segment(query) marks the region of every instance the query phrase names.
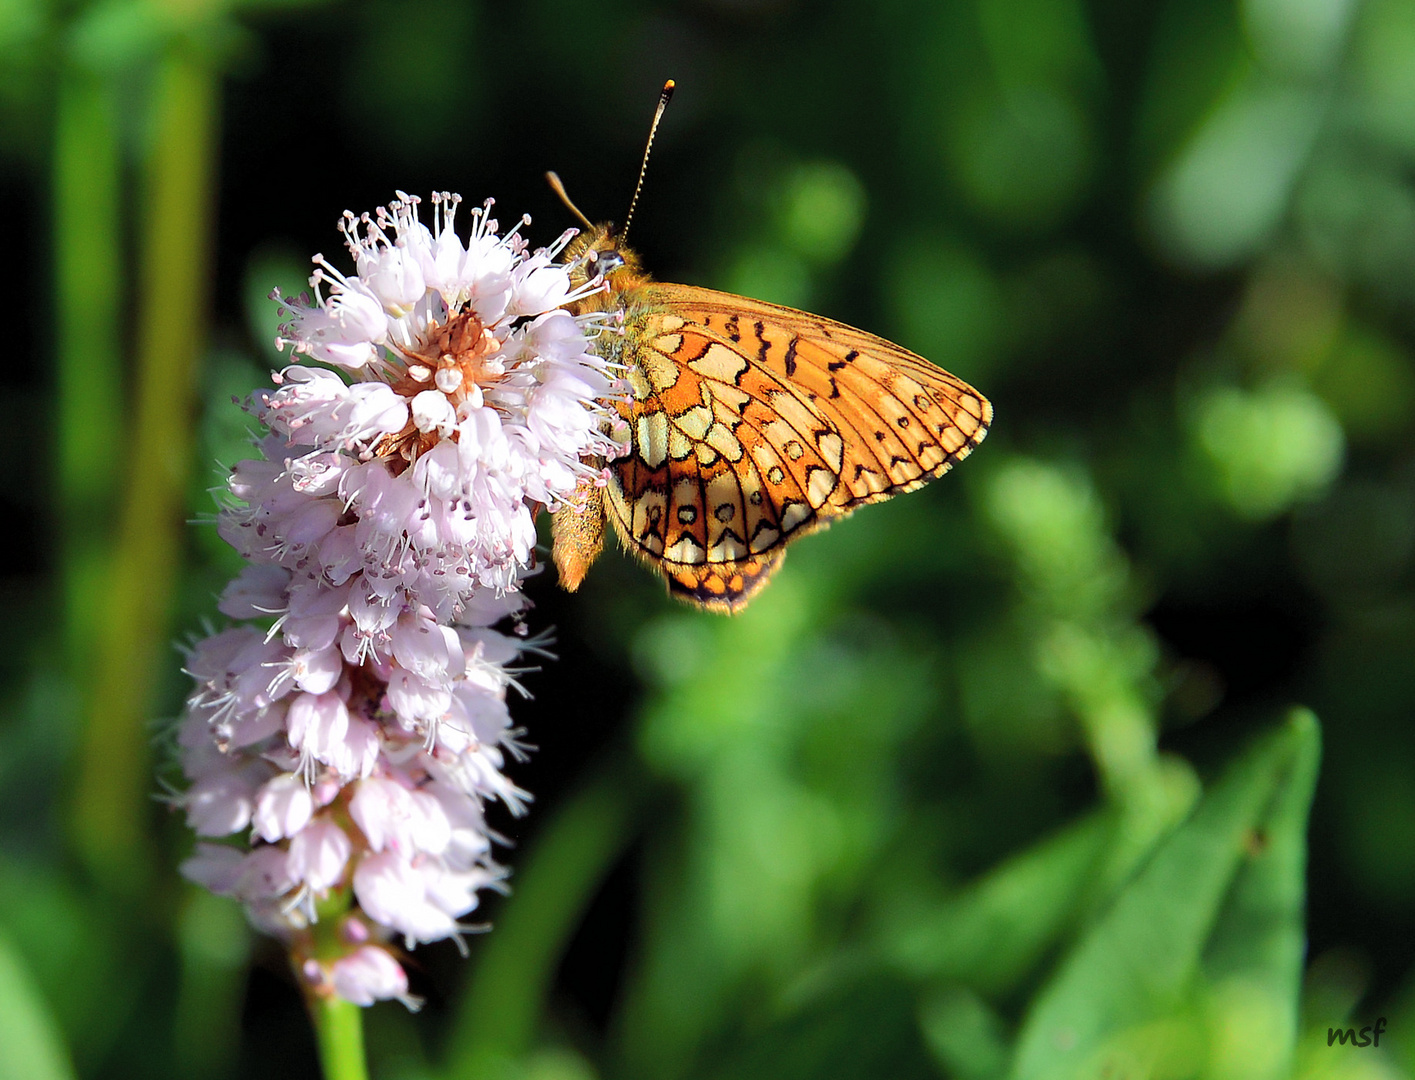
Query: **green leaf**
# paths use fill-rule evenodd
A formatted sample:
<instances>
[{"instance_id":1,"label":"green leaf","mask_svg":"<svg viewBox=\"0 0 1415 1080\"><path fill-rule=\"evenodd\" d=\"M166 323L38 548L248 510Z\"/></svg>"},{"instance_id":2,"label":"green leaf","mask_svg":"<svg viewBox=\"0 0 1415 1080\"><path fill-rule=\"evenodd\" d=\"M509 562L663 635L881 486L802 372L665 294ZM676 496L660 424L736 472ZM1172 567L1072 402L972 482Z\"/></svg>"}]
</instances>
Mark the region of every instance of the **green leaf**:
<instances>
[{"instance_id":1,"label":"green leaf","mask_svg":"<svg viewBox=\"0 0 1415 1080\"><path fill-rule=\"evenodd\" d=\"M1281 728L1242 757L1202 800L1190 819L1171 835L1068 957L1037 1000L1020 1033L1013 1075L1020 1080L1135 1075L1191 1075L1207 1067L1213 1075L1255 1078L1282 1075L1293 1051L1301 954L1305 826L1319 755L1318 724L1310 713L1298 709ZM1257 1023L1263 1035L1237 1039L1238 1024Z\"/></svg>"},{"instance_id":2,"label":"green leaf","mask_svg":"<svg viewBox=\"0 0 1415 1080\"><path fill-rule=\"evenodd\" d=\"M123 1028L132 1018L154 961L151 952L137 944L117 906L50 869L22 860L0 860L0 935L19 952L21 967L37 986L39 999L45 1000L77 1069L88 1074L110 1053ZM5 1044L0 1040L0 1058Z\"/></svg>"},{"instance_id":3,"label":"green leaf","mask_svg":"<svg viewBox=\"0 0 1415 1080\"><path fill-rule=\"evenodd\" d=\"M0 1080L72 1080L74 1073L56 1024L20 956L5 937L0 936L0 1049Z\"/></svg>"},{"instance_id":4,"label":"green leaf","mask_svg":"<svg viewBox=\"0 0 1415 1080\"><path fill-rule=\"evenodd\" d=\"M884 947L894 966L913 977L962 982L982 991L1005 990L1015 985L1069 926L1084 903L1114 835L1113 815L1097 813L1007 861L925 918L912 920L887 934Z\"/></svg>"},{"instance_id":5,"label":"green leaf","mask_svg":"<svg viewBox=\"0 0 1415 1080\"><path fill-rule=\"evenodd\" d=\"M1287 1075L1298 1034L1305 939L1304 924L1307 821L1317 779L1320 750L1317 719L1305 710L1295 710L1287 723L1296 743L1290 769L1279 785L1265 820L1246 836L1247 851L1203 957L1203 970L1209 985L1210 1077L1255 1078Z\"/></svg>"},{"instance_id":6,"label":"green leaf","mask_svg":"<svg viewBox=\"0 0 1415 1080\"><path fill-rule=\"evenodd\" d=\"M919 1026L935 1059L944 1069L946 1074L961 1080L983 1080L1002 1075L1006 1067L1009 1049L1002 1021L975 993L960 987L952 987L928 995L921 1000L918 1012Z\"/></svg>"}]
</instances>

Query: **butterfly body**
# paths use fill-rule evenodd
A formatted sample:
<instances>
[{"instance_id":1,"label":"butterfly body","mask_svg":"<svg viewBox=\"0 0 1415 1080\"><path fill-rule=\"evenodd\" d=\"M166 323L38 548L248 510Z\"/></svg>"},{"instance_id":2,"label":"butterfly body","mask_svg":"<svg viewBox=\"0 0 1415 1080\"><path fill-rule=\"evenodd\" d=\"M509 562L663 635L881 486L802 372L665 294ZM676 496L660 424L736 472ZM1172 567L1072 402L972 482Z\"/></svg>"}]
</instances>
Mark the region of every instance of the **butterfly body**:
<instances>
[{"instance_id":1,"label":"butterfly body","mask_svg":"<svg viewBox=\"0 0 1415 1080\"><path fill-rule=\"evenodd\" d=\"M599 351L622 366L630 393L612 403L628 430L629 452L610 462L607 486L584 485L556 516L554 557L564 585L575 589L599 550L606 517L629 550L664 573L671 594L708 609L731 612L742 608L782 562L785 544L867 504L916 488L946 471L982 440L991 419L991 405L972 387L895 344L820 316L704 288L653 282L605 226L577 238L564 255L577 285L602 275L607 289L580 301L578 309L618 312L619 330L602 334Z\"/></svg>"}]
</instances>

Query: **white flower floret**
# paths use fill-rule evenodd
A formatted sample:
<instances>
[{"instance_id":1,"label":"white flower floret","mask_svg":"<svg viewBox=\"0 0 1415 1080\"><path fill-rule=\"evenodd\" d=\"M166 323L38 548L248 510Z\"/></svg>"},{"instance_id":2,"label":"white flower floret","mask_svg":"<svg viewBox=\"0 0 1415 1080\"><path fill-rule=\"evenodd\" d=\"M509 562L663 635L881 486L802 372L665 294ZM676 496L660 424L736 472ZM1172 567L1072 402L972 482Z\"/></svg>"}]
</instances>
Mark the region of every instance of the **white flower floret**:
<instances>
[{"instance_id":1,"label":"white flower floret","mask_svg":"<svg viewBox=\"0 0 1415 1080\"><path fill-rule=\"evenodd\" d=\"M292 838L288 851L287 867L292 877L314 893L323 893L340 882L353 849L347 834L332 821L318 818Z\"/></svg>"},{"instance_id":2,"label":"white flower floret","mask_svg":"<svg viewBox=\"0 0 1415 1080\"><path fill-rule=\"evenodd\" d=\"M334 962L330 969L329 979L336 994L356 1005L368 1006L381 999L402 999L412 1007L416 1008L416 1003L408 998L408 983L406 974L396 960L385 949L367 944Z\"/></svg>"},{"instance_id":3,"label":"white flower floret","mask_svg":"<svg viewBox=\"0 0 1415 1080\"><path fill-rule=\"evenodd\" d=\"M309 822L314 808L312 796L300 777L288 773L276 777L265 784L257 796L253 818L254 832L263 840L271 842L294 836Z\"/></svg>"}]
</instances>

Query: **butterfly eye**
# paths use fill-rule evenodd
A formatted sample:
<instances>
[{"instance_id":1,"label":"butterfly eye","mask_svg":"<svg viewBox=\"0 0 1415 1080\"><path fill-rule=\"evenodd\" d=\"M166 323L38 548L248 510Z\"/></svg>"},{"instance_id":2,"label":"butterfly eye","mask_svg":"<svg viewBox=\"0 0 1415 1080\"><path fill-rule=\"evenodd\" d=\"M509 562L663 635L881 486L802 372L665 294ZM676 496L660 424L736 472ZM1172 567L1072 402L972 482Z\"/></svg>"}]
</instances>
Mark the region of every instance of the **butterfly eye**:
<instances>
[{"instance_id":1,"label":"butterfly eye","mask_svg":"<svg viewBox=\"0 0 1415 1080\"><path fill-rule=\"evenodd\" d=\"M617 252L611 250L599 252L591 267L592 275L605 276L625 265L625 259Z\"/></svg>"}]
</instances>

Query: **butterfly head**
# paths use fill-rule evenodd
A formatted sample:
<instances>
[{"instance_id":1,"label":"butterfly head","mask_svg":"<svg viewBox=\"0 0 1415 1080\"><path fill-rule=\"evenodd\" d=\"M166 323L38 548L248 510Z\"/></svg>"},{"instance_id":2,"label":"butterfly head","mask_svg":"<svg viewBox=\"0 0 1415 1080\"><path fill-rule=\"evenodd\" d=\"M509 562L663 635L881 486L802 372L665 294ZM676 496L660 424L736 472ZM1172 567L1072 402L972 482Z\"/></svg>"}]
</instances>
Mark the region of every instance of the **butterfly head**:
<instances>
[{"instance_id":1,"label":"butterfly head","mask_svg":"<svg viewBox=\"0 0 1415 1080\"><path fill-rule=\"evenodd\" d=\"M638 255L620 242L613 223L603 223L580 234L565 249L564 258L574 289L603 280L611 291L621 291L631 283L641 279L643 274Z\"/></svg>"}]
</instances>

